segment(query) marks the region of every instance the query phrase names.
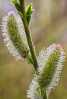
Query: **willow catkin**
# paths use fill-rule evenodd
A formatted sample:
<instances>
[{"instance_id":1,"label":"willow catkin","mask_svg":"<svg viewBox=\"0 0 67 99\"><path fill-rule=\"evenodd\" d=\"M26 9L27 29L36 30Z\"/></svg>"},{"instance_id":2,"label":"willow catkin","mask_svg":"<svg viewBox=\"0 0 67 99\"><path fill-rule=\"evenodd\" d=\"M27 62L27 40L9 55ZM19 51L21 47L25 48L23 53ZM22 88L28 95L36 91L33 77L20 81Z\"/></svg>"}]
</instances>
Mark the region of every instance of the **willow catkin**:
<instances>
[{"instance_id":1,"label":"willow catkin","mask_svg":"<svg viewBox=\"0 0 67 99\"><path fill-rule=\"evenodd\" d=\"M24 28L23 23L19 15L14 12L15 11L10 11L7 15L2 18L2 30L3 34L2 32L3 38L3 39L8 50L16 59L21 59L26 58L29 53L29 49L26 37Z\"/></svg>"},{"instance_id":2,"label":"willow catkin","mask_svg":"<svg viewBox=\"0 0 67 99\"><path fill-rule=\"evenodd\" d=\"M39 92L38 89L40 89L40 88L44 90L42 91L46 91L47 97L48 97L51 91L51 90L55 88L55 85L56 87L60 79L60 75L62 70L64 61L65 59L65 55L64 51L61 46L62 45L57 44L53 44L46 49L47 50L42 49L37 57L39 66L38 69L38 74L36 74L32 81L32 82L29 87L29 91L28 89L27 94L28 98L33 99L39 99L43 98L41 97Z\"/></svg>"}]
</instances>

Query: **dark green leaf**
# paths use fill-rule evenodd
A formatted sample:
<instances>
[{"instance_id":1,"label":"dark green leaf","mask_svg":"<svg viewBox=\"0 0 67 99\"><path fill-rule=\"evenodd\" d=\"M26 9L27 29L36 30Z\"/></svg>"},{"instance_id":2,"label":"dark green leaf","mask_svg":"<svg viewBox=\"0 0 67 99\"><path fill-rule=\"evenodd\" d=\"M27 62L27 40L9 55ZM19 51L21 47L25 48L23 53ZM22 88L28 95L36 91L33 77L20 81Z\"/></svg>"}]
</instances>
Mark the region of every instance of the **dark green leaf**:
<instances>
[{"instance_id":1,"label":"dark green leaf","mask_svg":"<svg viewBox=\"0 0 67 99\"><path fill-rule=\"evenodd\" d=\"M10 1L14 4L19 4L19 0L12 0Z\"/></svg>"},{"instance_id":2,"label":"dark green leaf","mask_svg":"<svg viewBox=\"0 0 67 99\"><path fill-rule=\"evenodd\" d=\"M19 0L11 0L11 1L15 6L18 11L20 11L20 5Z\"/></svg>"}]
</instances>

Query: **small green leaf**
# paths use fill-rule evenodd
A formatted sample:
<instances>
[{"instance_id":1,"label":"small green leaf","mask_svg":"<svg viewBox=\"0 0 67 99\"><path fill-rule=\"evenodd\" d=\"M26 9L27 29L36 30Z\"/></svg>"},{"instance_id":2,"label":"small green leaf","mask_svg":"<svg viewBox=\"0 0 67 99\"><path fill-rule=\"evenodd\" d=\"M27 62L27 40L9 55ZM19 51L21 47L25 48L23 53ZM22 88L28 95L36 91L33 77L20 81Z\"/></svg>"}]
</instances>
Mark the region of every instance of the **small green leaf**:
<instances>
[{"instance_id":1,"label":"small green leaf","mask_svg":"<svg viewBox=\"0 0 67 99\"><path fill-rule=\"evenodd\" d=\"M33 12L32 4L29 4L26 8L26 16L28 24L29 24L30 20L31 20L31 16Z\"/></svg>"},{"instance_id":2,"label":"small green leaf","mask_svg":"<svg viewBox=\"0 0 67 99\"><path fill-rule=\"evenodd\" d=\"M20 11L20 5L19 0L11 0L11 1L15 6L18 11Z\"/></svg>"},{"instance_id":3,"label":"small green leaf","mask_svg":"<svg viewBox=\"0 0 67 99\"><path fill-rule=\"evenodd\" d=\"M30 54L27 58L27 62L30 64L33 64L32 56Z\"/></svg>"},{"instance_id":4,"label":"small green leaf","mask_svg":"<svg viewBox=\"0 0 67 99\"><path fill-rule=\"evenodd\" d=\"M12 0L10 1L14 4L19 4L19 0Z\"/></svg>"},{"instance_id":5,"label":"small green leaf","mask_svg":"<svg viewBox=\"0 0 67 99\"><path fill-rule=\"evenodd\" d=\"M37 90L39 94L42 99L47 99L46 92L46 90L45 90L39 86Z\"/></svg>"},{"instance_id":6,"label":"small green leaf","mask_svg":"<svg viewBox=\"0 0 67 99\"><path fill-rule=\"evenodd\" d=\"M46 90L44 90L44 94L43 99L47 99Z\"/></svg>"}]
</instances>

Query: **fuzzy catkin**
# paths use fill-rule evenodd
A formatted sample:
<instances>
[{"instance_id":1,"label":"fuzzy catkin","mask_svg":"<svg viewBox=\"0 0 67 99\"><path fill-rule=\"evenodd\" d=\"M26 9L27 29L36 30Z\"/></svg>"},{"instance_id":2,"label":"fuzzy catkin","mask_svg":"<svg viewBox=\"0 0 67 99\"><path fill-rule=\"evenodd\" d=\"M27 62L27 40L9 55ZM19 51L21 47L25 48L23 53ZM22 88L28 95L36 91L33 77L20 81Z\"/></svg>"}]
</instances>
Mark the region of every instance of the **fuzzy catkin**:
<instances>
[{"instance_id":1,"label":"fuzzy catkin","mask_svg":"<svg viewBox=\"0 0 67 99\"><path fill-rule=\"evenodd\" d=\"M37 90L41 88L43 91L46 91L47 98L48 97L51 91L51 90L55 88L55 85L56 87L60 79L60 75L63 68L63 64L65 60L65 55L64 51L61 46L62 45L57 44L53 44L49 46L46 50L42 49L37 57L39 67L38 68L38 74L35 74L35 75L29 87L29 90L27 90L27 97L31 99L36 99L37 96L37 99L41 99L42 97L41 98L39 91Z\"/></svg>"},{"instance_id":2,"label":"fuzzy catkin","mask_svg":"<svg viewBox=\"0 0 67 99\"><path fill-rule=\"evenodd\" d=\"M4 40L6 46L9 52L15 57L17 58L15 59L21 59L26 58L29 53L29 49L26 37L24 27L20 17L17 13L16 15L14 11L10 11L4 18L3 16L2 23L2 32L4 33L2 33Z\"/></svg>"},{"instance_id":3,"label":"fuzzy catkin","mask_svg":"<svg viewBox=\"0 0 67 99\"><path fill-rule=\"evenodd\" d=\"M52 77L53 76L56 69L57 62L59 58L60 53L58 49L55 49L53 53L52 53L48 59L48 60L43 69L42 72L39 72L38 82L40 86L45 88L50 84Z\"/></svg>"}]
</instances>

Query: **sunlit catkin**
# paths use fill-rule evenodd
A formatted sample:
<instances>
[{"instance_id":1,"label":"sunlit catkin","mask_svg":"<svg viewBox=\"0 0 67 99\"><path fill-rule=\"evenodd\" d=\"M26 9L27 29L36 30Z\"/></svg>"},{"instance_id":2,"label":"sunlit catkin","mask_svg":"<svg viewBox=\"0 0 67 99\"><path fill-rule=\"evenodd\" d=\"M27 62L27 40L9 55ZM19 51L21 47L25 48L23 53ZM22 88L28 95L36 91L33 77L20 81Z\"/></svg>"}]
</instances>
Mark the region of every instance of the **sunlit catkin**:
<instances>
[{"instance_id":1,"label":"sunlit catkin","mask_svg":"<svg viewBox=\"0 0 67 99\"><path fill-rule=\"evenodd\" d=\"M38 74L36 74L30 86L28 92L27 90L27 94L28 98L32 99L37 99L35 98L36 96L40 98L36 98L39 99L41 99L40 95L38 91L38 89L39 87L45 91L46 89L46 93L48 97L52 89L54 89L54 88L58 83L60 79L60 75L63 67L63 63L65 59L65 55L64 51L61 46L62 45L57 44L53 44L50 46L45 50L44 49L40 51L40 52L37 58L38 60L39 67L38 68Z\"/></svg>"},{"instance_id":2,"label":"sunlit catkin","mask_svg":"<svg viewBox=\"0 0 67 99\"><path fill-rule=\"evenodd\" d=\"M26 37L24 27L20 17L17 13L16 15L14 11L10 11L7 15L3 17L2 22L2 31L3 33L2 34L4 39L3 39L8 50L16 59L21 59L26 58L29 52L29 47L28 46Z\"/></svg>"}]
</instances>

